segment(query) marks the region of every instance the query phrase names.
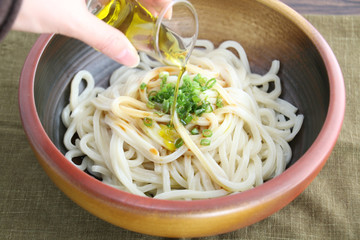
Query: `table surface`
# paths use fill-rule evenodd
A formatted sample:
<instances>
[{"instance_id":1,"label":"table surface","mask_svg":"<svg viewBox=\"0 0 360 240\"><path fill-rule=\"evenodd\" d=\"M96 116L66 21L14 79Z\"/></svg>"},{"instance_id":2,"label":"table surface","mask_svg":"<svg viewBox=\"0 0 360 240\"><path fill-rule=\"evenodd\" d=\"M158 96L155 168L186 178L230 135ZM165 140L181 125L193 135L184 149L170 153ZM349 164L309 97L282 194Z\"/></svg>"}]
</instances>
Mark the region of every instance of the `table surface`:
<instances>
[{"instance_id":1,"label":"table surface","mask_svg":"<svg viewBox=\"0 0 360 240\"><path fill-rule=\"evenodd\" d=\"M360 0L281 0L289 6L293 8L300 13L307 14L320 14L349 15L360 15Z\"/></svg>"},{"instance_id":2,"label":"table surface","mask_svg":"<svg viewBox=\"0 0 360 240\"><path fill-rule=\"evenodd\" d=\"M360 83L360 0L282 0L303 15L313 24L329 43L338 60L343 72L347 96L347 107L343 127L336 145L329 159L321 172L304 192L286 207L264 220L245 228L229 233L201 239L359 239L360 233L360 125L359 93ZM19 75L26 56L38 36L34 34L10 32L0 44L0 235L0 239L162 239L128 231L112 225L97 218L76 205L54 186L39 165L27 141L21 125L17 105L17 91Z\"/></svg>"}]
</instances>

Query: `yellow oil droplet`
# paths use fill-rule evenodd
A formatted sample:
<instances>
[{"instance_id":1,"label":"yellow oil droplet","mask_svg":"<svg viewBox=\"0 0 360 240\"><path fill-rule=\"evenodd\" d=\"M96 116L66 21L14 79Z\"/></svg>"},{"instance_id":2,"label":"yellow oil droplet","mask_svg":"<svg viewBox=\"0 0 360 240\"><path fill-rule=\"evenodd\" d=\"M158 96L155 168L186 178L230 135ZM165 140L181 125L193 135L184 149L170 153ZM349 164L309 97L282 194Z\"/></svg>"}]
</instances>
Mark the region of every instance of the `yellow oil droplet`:
<instances>
[{"instance_id":1,"label":"yellow oil droplet","mask_svg":"<svg viewBox=\"0 0 360 240\"><path fill-rule=\"evenodd\" d=\"M158 152L155 148L151 148L150 151L153 155L157 155L158 153Z\"/></svg>"},{"instance_id":2,"label":"yellow oil droplet","mask_svg":"<svg viewBox=\"0 0 360 240\"><path fill-rule=\"evenodd\" d=\"M179 135L174 128L163 124L160 124L159 136L163 138L163 142L165 146L168 150L174 151L176 150L175 143L176 139L180 138L179 137Z\"/></svg>"}]
</instances>

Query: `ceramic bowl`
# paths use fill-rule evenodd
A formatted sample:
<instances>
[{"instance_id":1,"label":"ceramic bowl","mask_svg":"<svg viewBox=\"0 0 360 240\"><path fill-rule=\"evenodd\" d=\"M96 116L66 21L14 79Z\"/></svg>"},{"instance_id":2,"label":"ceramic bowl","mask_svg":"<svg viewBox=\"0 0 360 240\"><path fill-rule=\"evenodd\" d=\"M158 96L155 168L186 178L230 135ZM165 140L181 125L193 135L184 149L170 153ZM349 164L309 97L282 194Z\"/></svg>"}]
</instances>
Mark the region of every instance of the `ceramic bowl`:
<instances>
[{"instance_id":1,"label":"ceramic bowl","mask_svg":"<svg viewBox=\"0 0 360 240\"><path fill-rule=\"evenodd\" d=\"M345 92L342 74L334 54L326 42L316 29L300 15L282 3L274 0L229 0L225 1L209 0L191 0L199 15L199 38L208 39L217 44L227 40L235 40L241 43L248 55L252 71L258 73L265 73L269 68L272 60L277 59L281 61L280 77L282 81L283 92L281 97L294 104L305 117L301 131L291 143L293 156L286 170L279 176L253 189L240 193L215 199L186 201L157 200L133 195L108 186L76 168L64 158L65 149L62 140L65 129L61 122L60 113L68 102L70 82L75 73L82 69L89 70L97 80L98 85L106 85L110 75L120 65L81 42L60 35L42 35L35 44L26 61L20 78L19 95L19 103L22 123L30 143L41 165L54 183L71 199L85 209L104 220L126 229L146 234L169 237L194 237L214 235L236 230L262 220L287 205L307 187L323 167L335 144L341 128L345 109Z\"/></svg>"}]
</instances>

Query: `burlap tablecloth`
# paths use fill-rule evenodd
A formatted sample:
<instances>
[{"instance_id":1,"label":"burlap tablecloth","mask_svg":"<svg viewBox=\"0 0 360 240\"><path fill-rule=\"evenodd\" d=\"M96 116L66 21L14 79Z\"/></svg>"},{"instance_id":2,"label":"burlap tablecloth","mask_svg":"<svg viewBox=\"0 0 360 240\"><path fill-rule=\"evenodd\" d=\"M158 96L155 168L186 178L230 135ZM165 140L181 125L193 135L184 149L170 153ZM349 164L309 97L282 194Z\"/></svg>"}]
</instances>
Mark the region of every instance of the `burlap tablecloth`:
<instances>
[{"instance_id":1,"label":"burlap tablecloth","mask_svg":"<svg viewBox=\"0 0 360 240\"><path fill-rule=\"evenodd\" d=\"M70 200L51 182L38 163L27 141L20 122L17 101L18 80L23 63L31 47L38 36L33 34L11 32L0 44L0 230L0 239L156 239L158 238L128 231L105 222L85 211ZM343 128L338 141L331 156L323 169L309 187L297 198L283 209L264 220L251 226L229 233L203 239L360 239L360 89L360 16L305 16L316 27L329 43L338 59L343 71L347 94L347 109Z\"/></svg>"}]
</instances>

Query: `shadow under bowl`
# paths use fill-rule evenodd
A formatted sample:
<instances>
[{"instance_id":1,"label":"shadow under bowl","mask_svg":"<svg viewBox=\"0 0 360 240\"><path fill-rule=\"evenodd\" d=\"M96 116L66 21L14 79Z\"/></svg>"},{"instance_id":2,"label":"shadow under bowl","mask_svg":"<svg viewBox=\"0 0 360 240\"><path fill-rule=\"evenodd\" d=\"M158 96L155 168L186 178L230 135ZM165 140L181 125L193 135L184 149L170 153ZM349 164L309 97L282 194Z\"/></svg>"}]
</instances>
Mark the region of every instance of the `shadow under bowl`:
<instances>
[{"instance_id":1,"label":"shadow under bowl","mask_svg":"<svg viewBox=\"0 0 360 240\"><path fill-rule=\"evenodd\" d=\"M320 34L307 21L294 11L278 1L231 0L227 1L192 0L198 13L200 26L199 39L209 39L216 45L226 40L237 40L244 48L250 61L252 72L263 74L269 69L272 60L277 59L281 61L280 75L283 91L281 97L296 106L305 117L301 131L291 143L293 156L285 172L279 176L253 189L240 193L215 199L188 201L157 200L138 196L117 190L104 184L73 166L63 157L66 150L62 142L65 129L61 122L61 111L68 103L71 79L80 70L86 69L93 74L97 85L107 86L111 73L120 66L105 56L79 41L58 35L42 35L35 44L26 61L20 78L19 95L19 103L22 122L29 141L44 170L59 188L76 203L95 215L118 226L134 231L147 234L170 237L195 237L213 235L231 231L250 225L263 219L287 205L307 187L323 167L335 144L341 128L345 109L345 93L343 79L340 68L332 51Z\"/></svg>"}]
</instances>

